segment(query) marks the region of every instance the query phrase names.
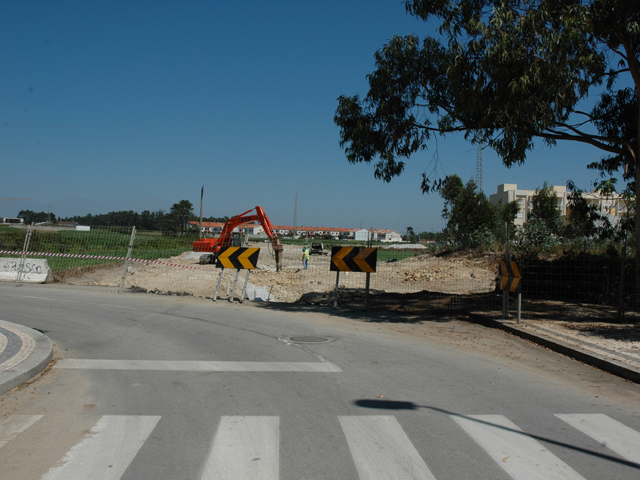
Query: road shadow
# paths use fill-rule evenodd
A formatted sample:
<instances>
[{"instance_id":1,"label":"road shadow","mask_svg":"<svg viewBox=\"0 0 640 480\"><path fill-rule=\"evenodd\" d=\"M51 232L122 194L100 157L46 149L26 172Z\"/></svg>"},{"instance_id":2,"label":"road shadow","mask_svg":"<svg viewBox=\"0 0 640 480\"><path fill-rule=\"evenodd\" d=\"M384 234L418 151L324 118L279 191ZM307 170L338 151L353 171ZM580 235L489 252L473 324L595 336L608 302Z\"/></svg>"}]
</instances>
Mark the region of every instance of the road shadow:
<instances>
[{"instance_id":1,"label":"road shadow","mask_svg":"<svg viewBox=\"0 0 640 480\"><path fill-rule=\"evenodd\" d=\"M274 311L279 311L295 313L316 313L345 318L364 322L379 323L394 323L415 324L428 322L443 323L460 320L470 320L464 311L440 309L426 309L422 311L406 311L399 309L370 308L365 311L363 305L340 305L336 307L321 304L272 302L254 302L256 307Z\"/></svg>"},{"instance_id":2,"label":"road shadow","mask_svg":"<svg viewBox=\"0 0 640 480\"><path fill-rule=\"evenodd\" d=\"M617 309L610 306L568 302L550 300L528 299L523 295L521 305L522 315L529 323L538 320L563 322L570 328L585 330L596 328L602 328L605 335L610 334L614 335L616 331L627 330L631 333L640 329L640 312L628 311L621 315ZM470 310L479 317L494 318L501 318L501 305L496 308L489 308ZM515 298L511 295L510 304L510 316L515 316L517 308ZM597 327L591 325L579 326L585 323L599 323L604 325Z\"/></svg>"},{"instance_id":3,"label":"road shadow","mask_svg":"<svg viewBox=\"0 0 640 480\"><path fill-rule=\"evenodd\" d=\"M436 407L425 405L419 405L409 401L398 401L383 399L360 399L353 401L353 405L363 408L381 410L391 410L395 411L402 410L414 411L422 409L464 419L521 435L525 435L531 438L592 456L614 463L623 465L640 470L640 464L628 460L605 454L549 438L519 430L514 429L469 416L464 415Z\"/></svg>"},{"instance_id":4,"label":"road shadow","mask_svg":"<svg viewBox=\"0 0 640 480\"><path fill-rule=\"evenodd\" d=\"M292 312L313 312L339 316L362 321L384 323L409 323L436 322L440 323L464 319L469 321L468 311L486 308L492 311L500 298L494 293L459 295L425 291L412 293L397 293L375 292L368 296L368 307L365 311L365 288L340 288L338 296L338 306L334 307L335 301L334 292L310 292L303 294L299 300L293 303L277 302L255 302L260 308Z\"/></svg>"}]
</instances>

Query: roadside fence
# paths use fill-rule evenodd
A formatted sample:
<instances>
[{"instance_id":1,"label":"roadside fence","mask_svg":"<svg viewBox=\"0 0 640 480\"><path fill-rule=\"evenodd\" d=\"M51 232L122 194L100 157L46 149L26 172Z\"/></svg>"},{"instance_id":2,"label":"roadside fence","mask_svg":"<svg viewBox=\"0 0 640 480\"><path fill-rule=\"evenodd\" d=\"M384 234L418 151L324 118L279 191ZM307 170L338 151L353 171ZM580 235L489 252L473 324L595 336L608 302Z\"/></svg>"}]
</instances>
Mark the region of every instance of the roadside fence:
<instances>
[{"instance_id":1,"label":"roadside fence","mask_svg":"<svg viewBox=\"0 0 640 480\"><path fill-rule=\"evenodd\" d=\"M0 257L9 259L17 270L29 259L46 260L56 284L110 289L114 291L196 296L212 299L219 282L219 299L239 298L247 271L242 272L235 292L236 269L218 269L213 265L199 263L200 254L191 252L198 235L169 232L138 231L133 227L92 227L84 232L62 227L29 227L1 226L0 231ZM368 306L373 309L395 310L409 314L429 310L500 311L503 296L499 280L499 261L505 259L504 245L482 250L462 250L432 243L422 244L378 244L376 272L370 274ZM573 305L589 305L604 311L604 315L621 317L627 311L635 309L634 294L635 261L626 245L614 245L602 252L590 252L588 248L542 253L524 252L510 241L508 257L520 263L522 273L521 288L524 315L551 306L569 312ZM354 246L352 241L323 241L324 252L311 256L307 270L303 269L302 246L309 247L312 241L283 241L282 270L277 272L271 244L267 240L253 239L248 246L261 248L256 269L249 272L247 298L291 303L295 302L332 306L335 301L337 272L330 271L331 245ZM337 303L342 306L363 307L366 281L365 273L340 272Z\"/></svg>"}]
</instances>

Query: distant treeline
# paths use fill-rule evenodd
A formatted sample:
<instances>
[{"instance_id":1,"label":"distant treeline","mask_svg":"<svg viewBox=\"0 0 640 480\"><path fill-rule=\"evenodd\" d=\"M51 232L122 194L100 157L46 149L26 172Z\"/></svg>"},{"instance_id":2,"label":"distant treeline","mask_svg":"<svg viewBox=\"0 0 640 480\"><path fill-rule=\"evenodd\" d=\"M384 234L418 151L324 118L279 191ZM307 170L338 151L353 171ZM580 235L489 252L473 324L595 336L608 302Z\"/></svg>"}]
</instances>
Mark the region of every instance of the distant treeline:
<instances>
[{"instance_id":1,"label":"distant treeline","mask_svg":"<svg viewBox=\"0 0 640 480\"><path fill-rule=\"evenodd\" d=\"M167 231L168 230L181 230L181 217L173 213L160 210L153 212L146 210L141 213L130 211L120 211L94 215L88 214L84 216L76 216L58 219L58 221L69 221L76 222L81 225L98 226L117 226L130 227L134 226L138 229L145 230ZM226 216L222 217L203 217L203 221L212 222L225 222L230 218ZM199 218L191 217L188 219L194 221L199 221Z\"/></svg>"},{"instance_id":2,"label":"distant treeline","mask_svg":"<svg viewBox=\"0 0 640 480\"><path fill-rule=\"evenodd\" d=\"M27 225L48 222L55 223L57 218L53 212L36 212L29 210L21 210L18 214L17 218L22 218Z\"/></svg>"}]
</instances>

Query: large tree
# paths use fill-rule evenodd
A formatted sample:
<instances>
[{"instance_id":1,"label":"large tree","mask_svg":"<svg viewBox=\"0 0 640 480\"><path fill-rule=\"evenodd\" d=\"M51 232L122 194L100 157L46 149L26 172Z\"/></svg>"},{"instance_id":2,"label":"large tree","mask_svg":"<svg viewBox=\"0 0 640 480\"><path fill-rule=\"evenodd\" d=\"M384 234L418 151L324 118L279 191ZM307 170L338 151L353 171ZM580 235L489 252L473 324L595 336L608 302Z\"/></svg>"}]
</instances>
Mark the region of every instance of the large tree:
<instances>
[{"instance_id":1,"label":"large tree","mask_svg":"<svg viewBox=\"0 0 640 480\"><path fill-rule=\"evenodd\" d=\"M173 204L170 210L170 215L172 215L175 219L181 232L184 232L186 229L188 221L194 217L193 210L193 205L190 201L183 199L177 203Z\"/></svg>"},{"instance_id":2,"label":"large tree","mask_svg":"<svg viewBox=\"0 0 640 480\"><path fill-rule=\"evenodd\" d=\"M529 221L536 220L544 224L550 233L557 233L561 224L561 211L558 205L558 198L545 181L541 189L537 189L531 200L531 211L528 217Z\"/></svg>"},{"instance_id":3,"label":"large tree","mask_svg":"<svg viewBox=\"0 0 640 480\"><path fill-rule=\"evenodd\" d=\"M492 205L483 192L479 191L474 181L470 179L465 186L458 175L454 174L448 176L443 180L440 194L444 201L444 208L441 215L447 222L444 232L449 239L465 247L476 247L491 246L497 238L501 238L505 221L511 228L518 212L517 202L511 202L505 205Z\"/></svg>"},{"instance_id":4,"label":"large tree","mask_svg":"<svg viewBox=\"0 0 640 480\"><path fill-rule=\"evenodd\" d=\"M375 54L376 70L368 76L370 90L362 100L357 96L341 96L334 120L340 129L341 144L350 163L375 162L375 177L388 181L402 173L407 158L426 147L433 135L462 132L469 141L486 145L495 150L507 167L523 162L537 140L553 146L557 141L573 141L591 145L602 152L603 158L590 166L608 175L621 170L629 189L637 194L639 179L640 112L638 94L640 87L640 0L409 0L404 3L408 13L423 20L439 19L438 37L397 36ZM442 181L425 173L422 180L423 193L442 186ZM582 107L589 92L600 94L592 109ZM636 209L636 246L640 249L640 212Z\"/></svg>"},{"instance_id":5,"label":"large tree","mask_svg":"<svg viewBox=\"0 0 640 480\"><path fill-rule=\"evenodd\" d=\"M22 218L26 225L41 223L50 222L56 223L56 218L55 214L42 211L43 212L36 212L29 210L21 210L18 214L18 218Z\"/></svg>"}]
</instances>

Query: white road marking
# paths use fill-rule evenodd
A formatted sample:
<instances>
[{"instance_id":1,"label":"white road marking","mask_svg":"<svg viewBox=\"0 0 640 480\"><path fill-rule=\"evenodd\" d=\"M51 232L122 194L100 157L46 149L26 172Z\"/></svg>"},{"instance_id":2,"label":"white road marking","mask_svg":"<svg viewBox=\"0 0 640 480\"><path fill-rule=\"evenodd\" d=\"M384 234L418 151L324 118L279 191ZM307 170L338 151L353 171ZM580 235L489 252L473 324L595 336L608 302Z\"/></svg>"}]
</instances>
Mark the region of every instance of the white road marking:
<instances>
[{"instance_id":1,"label":"white road marking","mask_svg":"<svg viewBox=\"0 0 640 480\"><path fill-rule=\"evenodd\" d=\"M383 479L396 480L436 480L394 416L339 416L340 422L361 480L379 480Z\"/></svg>"},{"instance_id":2,"label":"white road marking","mask_svg":"<svg viewBox=\"0 0 640 480\"><path fill-rule=\"evenodd\" d=\"M90 430L82 441L71 448L62 460L62 464L49 470L40 480L118 480L125 471L137 453L160 419L160 416L103 416Z\"/></svg>"},{"instance_id":3,"label":"white road marking","mask_svg":"<svg viewBox=\"0 0 640 480\"><path fill-rule=\"evenodd\" d=\"M160 361L138 360L111 360L89 359L63 359L52 368L69 369L115 370L145 370L168 371L195 371L218 372L289 372L336 373L342 371L338 366L330 362L239 362L217 361Z\"/></svg>"},{"instance_id":4,"label":"white road marking","mask_svg":"<svg viewBox=\"0 0 640 480\"><path fill-rule=\"evenodd\" d=\"M279 416L223 416L217 431L212 448L200 480L277 480L279 476Z\"/></svg>"},{"instance_id":5,"label":"white road marking","mask_svg":"<svg viewBox=\"0 0 640 480\"><path fill-rule=\"evenodd\" d=\"M523 432L505 417L501 415L483 415L459 416L453 415L452 417L489 455L502 468L515 480L584 480L584 478L561 460L550 452L541 444Z\"/></svg>"},{"instance_id":6,"label":"white road marking","mask_svg":"<svg viewBox=\"0 0 640 480\"><path fill-rule=\"evenodd\" d=\"M0 421L0 449L18 435L23 432L32 425L43 417L43 415L11 415L7 419Z\"/></svg>"},{"instance_id":7,"label":"white road marking","mask_svg":"<svg viewBox=\"0 0 640 480\"><path fill-rule=\"evenodd\" d=\"M556 416L576 429L587 435L627 460L636 463L640 467L640 433L613 419L603 414L556 414Z\"/></svg>"},{"instance_id":8,"label":"white road marking","mask_svg":"<svg viewBox=\"0 0 640 480\"><path fill-rule=\"evenodd\" d=\"M68 303L75 303L82 304L99 306L115 308L140 311L144 311L143 309L132 307L127 307L118 305L110 304L104 304L92 302L72 300L70 299L64 299L47 297L43 297L23 295L4 295L0 294L0 297L4 297L11 298L15 297L41 300L45 300L61 302Z\"/></svg>"}]
</instances>

